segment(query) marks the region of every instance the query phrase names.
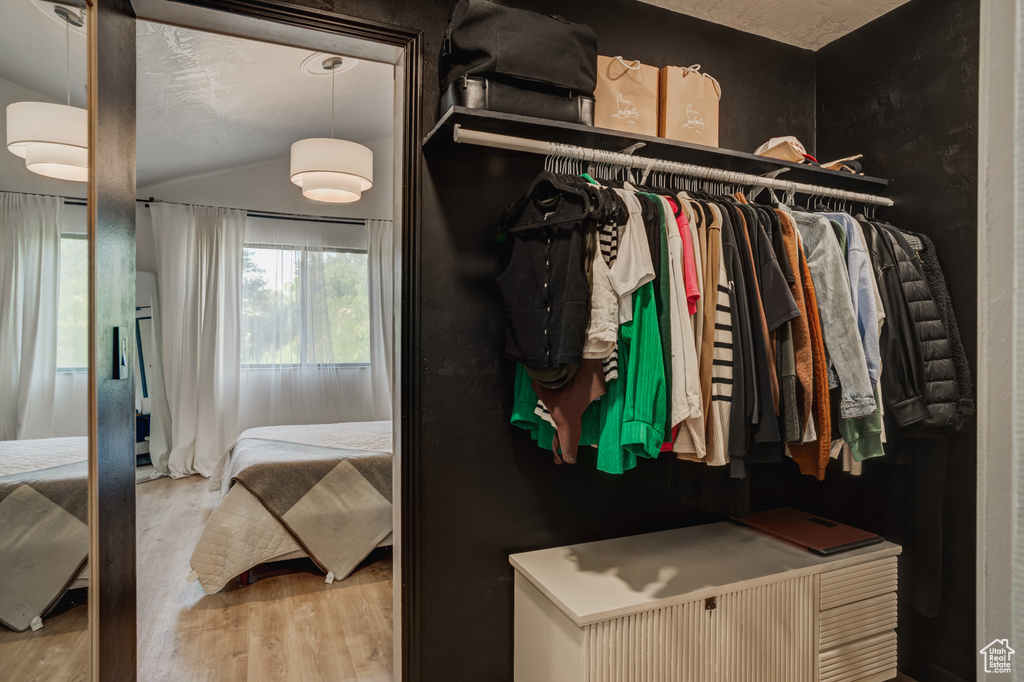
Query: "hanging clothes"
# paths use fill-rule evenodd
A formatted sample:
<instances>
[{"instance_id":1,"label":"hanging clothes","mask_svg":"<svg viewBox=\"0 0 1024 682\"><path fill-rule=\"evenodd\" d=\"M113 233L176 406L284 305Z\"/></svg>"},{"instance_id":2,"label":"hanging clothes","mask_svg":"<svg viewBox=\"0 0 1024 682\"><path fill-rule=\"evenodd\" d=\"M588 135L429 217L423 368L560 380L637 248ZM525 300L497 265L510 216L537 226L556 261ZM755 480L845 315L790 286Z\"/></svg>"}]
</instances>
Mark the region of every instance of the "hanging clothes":
<instances>
[{"instance_id":1,"label":"hanging clothes","mask_svg":"<svg viewBox=\"0 0 1024 682\"><path fill-rule=\"evenodd\" d=\"M827 346L830 369L830 388L842 387L840 414L844 417L857 417L871 414L876 408L863 349L857 327L857 322L850 295L849 278L843 253L828 220L820 215L795 212L794 218L807 254L807 261L818 297L822 331Z\"/></svg>"},{"instance_id":2,"label":"hanging clothes","mask_svg":"<svg viewBox=\"0 0 1024 682\"><path fill-rule=\"evenodd\" d=\"M880 333L880 353L882 369L880 380L886 409L893 417L899 427L905 427L930 417L924 397L925 382L923 358L917 332L899 274L894 250L884 230L867 221L862 221L861 225L886 314L886 322Z\"/></svg>"},{"instance_id":3,"label":"hanging clothes","mask_svg":"<svg viewBox=\"0 0 1024 682\"><path fill-rule=\"evenodd\" d=\"M583 358L590 302L590 284L586 275L586 232L589 226L591 204L582 182L568 177L545 173L536 179L528 193L508 210L503 220L503 233L515 236L513 252L507 268L497 281L509 315L506 355L537 371L537 378L545 380L551 387L564 386Z\"/></svg>"},{"instance_id":4,"label":"hanging clothes","mask_svg":"<svg viewBox=\"0 0 1024 682\"><path fill-rule=\"evenodd\" d=\"M666 245L665 251L668 259L667 277L670 286L668 312L669 316L670 364L671 374L674 379L671 383L669 428L675 429L692 417L695 421L691 428L702 430L702 408L696 351L689 319L690 302L685 283L684 244L675 215L678 204L672 203L666 197L658 196L665 219ZM675 439L671 439L669 450L674 446Z\"/></svg>"},{"instance_id":5,"label":"hanging clothes","mask_svg":"<svg viewBox=\"0 0 1024 682\"><path fill-rule=\"evenodd\" d=\"M958 430L963 429L968 421L975 413L972 378L965 350L961 339L954 309L943 271L939 262L935 246L928 237L922 234L900 230L907 242L918 255L925 273L927 283L937 305L949 339L959 397L958 413L960 418L957 426Z\"/></svg>"},{"instance_id":6,"label":"hanging clothes","mask_svg":"<svg viewBox=\"0 0 1024 682\"><path fill-rule=\"evenodd\" d=\"M924 396L929 416L913 427L918 432L953 431L958 427L959 389L948 334L937 305L925 279L924 270L916 253L898 230L889 225L874 223L885 231L897 256L898 272L918 334L924 366L925 386Z\"/></svg>"},{"instance_id":7,"label":"hanging clothes","mask_svg":"<svg viewBox=\"0 0 1024 682\"><path fill-rule=\"evenodd\" d=\"M867 415L856 417L839 417L838 425L844 447L842 454L857 462L884 455L882 439L882 413L878 380L880 369L878 296L870 261L859 226L852 217L844 213L822 213L842 234L853 307L873 396L877 409ZM843 465L852 470L858 470L853 463L848 462Z\"/></svg>"},{"instance_id":8,"label":"hanging clothes","mask_svg":"<svg viewBox=\"0 0 1024 682\"><path fill-rule=\"evenodd\" d=\"M689 443L701 437L681 431L672 449L680 456L691 459L703 460L714 466L724 466L728 461L728 438L733 401L734 361L732 299L721 247L721 214L706 212L707 208L689 200L680 192L678 199L693 218L691 225L698 225L697 250L703 257L703 305L694 315L695 350L698 357L698 377L702 400L702 413L705 417L704 453L701 457L698 445Z\"/></svg>"},{"instance_id":9,"label":"hanging clothes","mask_svg":"<svg viewBox=\"0 0 1024 682\"><path fill-rule=\"evenodd\" d=\"M969 373L954 351L955 321L943 295L932 295L942 277L934 262L921 257L930 247L921 237L833 209L817 212L751 203L744 195L722 196L620 183L543 173L505 215L502 231L514 240L509 266L497 281L510 312L506 354L517 361L512 420L559 463L580 463L619 475L669 450L678 459L672 488L707 509L744 515L750 509L750 477L757 466L792 459L800 473L823 479L833 458L836 470L858 475L864 462L898 451L905 438L954 430L971 411Z\"/></svg>"}]
</instances>

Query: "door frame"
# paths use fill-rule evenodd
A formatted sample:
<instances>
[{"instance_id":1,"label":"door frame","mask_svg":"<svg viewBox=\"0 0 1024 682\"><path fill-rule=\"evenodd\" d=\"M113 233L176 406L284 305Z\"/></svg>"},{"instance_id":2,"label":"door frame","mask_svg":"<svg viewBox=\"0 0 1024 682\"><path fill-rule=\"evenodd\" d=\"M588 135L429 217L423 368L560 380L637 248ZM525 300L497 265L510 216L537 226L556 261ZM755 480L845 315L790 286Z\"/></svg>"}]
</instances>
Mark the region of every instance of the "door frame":
<instances>
[{"instance_id":1,"label":"door frame","mask_svg":"<svg viewBox=\"0 0 1024 682\"><path fill-rule=\"evenodd\" d=\"M976 651L995 639L1008 638L1019 650L1024 636L1024 621L1019 615L1024 607L1024 450L1020 429L1020 412L1024 394L1024 364L1019 349L1024 330L1024 291L1021 287L1024 216L1024 198L1019 187L1024 164L1024 109L1019 101L1024 88L1019 77L1024 59L1021 17L1024 1L980 0L978 232L978 315L977 436L978 452L976 550ZM975 658L978 680L985 678L983 658Z\"/></svg>"},{"instance_id":2,"label":"door frame","mask_svg":"<svg viewBox=\"0 0 1024 682\"><path fill-rule=\"evenodd\" d=\"M115 375L116 329L126 332L135 324L135 23L128 0L87 0L89 169L87 200L89 248L89 423L88 504L89 557L88 614L90 645L90 678L95 681L136 679L136 559L134 393L134 334L126 334L127 377Z\"/></svg>"},{"instance_id":3,"label":"door frame","mask_svg":"<svg viewBox=\"0 0 1024 682\"><path fill-rule=\"evenodd\" d=\"M101 89L89 116L96 125L101 109L108 128L130 129L134 144L135 17L274 43L289 43L281 31L300 29L332 34L337 38L368 41L391 50L391 57L376 55L377 61L391 61L396 67L396 139L401 136L401 150L396 150L395 167L396 235L401 266L397 272L393 393L392 409L395 438L394 486L396 491L394 534L394 681L413 677L416 657L413 553L415 526L411 511L416 508L418 486L413 465L418 435L419 393L416 389L419 366L419 279L420 201L422 177L422 96L423 38L422 31L269 0L90 0L97 5L101 30L104 12L121 20L130 16L130 37L122 20L90 44L90 58L99 73L113 72L111 91L131 92L130 122L124 109L112 117L107 112L116 102ZM90 560L99 584L115 586L122 592L131 591L131 600L117 600L119 607L113 611L101 600L95 611L108 616L93 620L93 680L135 680L136 668L135 566L102 562L114 537L130 532L133 560L135 523L134 470L122 471L128 464L109 461L109 469L117 468L117 481L131 476L131 495L122 494L91 529ZM92 183L99 203L90 200L90 206L103 206L104 195L131 196L131 222L134 229L135 144L103 155L108 181ZM91 478L90 491L104 489L107 471L101 447L99 475ZM124 411L120 403L105 405L101 395L98 410ZM103 442L104 428L101 419L98 438ZM103 153L103 136L90 149L97 145ZM104 218L101 212L97 223L103 230ZM117 523L104 523L107 518L119 519ZM130 43L130 65L125 61Z\"/></svg>"}]
</instances>

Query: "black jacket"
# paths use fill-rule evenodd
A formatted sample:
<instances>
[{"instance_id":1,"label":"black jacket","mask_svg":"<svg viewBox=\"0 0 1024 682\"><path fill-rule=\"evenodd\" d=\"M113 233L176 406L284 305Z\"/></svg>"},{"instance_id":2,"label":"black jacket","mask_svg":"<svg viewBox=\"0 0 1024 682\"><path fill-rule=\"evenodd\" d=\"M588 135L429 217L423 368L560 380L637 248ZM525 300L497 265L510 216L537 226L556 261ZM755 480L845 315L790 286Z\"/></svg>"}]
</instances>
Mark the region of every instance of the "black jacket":
<instances>
[{"instance_id":1,"label":"black jacket","mask_svg":"<svg viewBox=\"0 0 1024 682\"><path fill-rule=\"evenodd\" d=\"M895 227L875 223L887 231L892 240L899 274L920 341L926 381L924 393L930 416L912 427L914 432L938 430L955 430L960 422L960 398L950 341L944 321L927 281L924 268L916 252Z\"/></svg>"},{"instance_id":2,"label":"black jacket","mask_svg":"<svg viewBox=\"0 0 1024 682\"><path fill-rule=\"evenodd\" d=\"M926 279L936 302L948 335L955 368L959 399L960 429L964 426L975 413L972 375L960 334L953 305L944 274L938 259L935 246L926 235L900 230L908 243L916 252L923 266Z\"/></svg>"},{"instance_id":3,"label":"black jacket","mask_svg":"<svg viewBox=\"0 0 1024 682\"><path fill-rule=\"evenodd\" d=\"M901 428L929 419L931 415L925 400L926 379L921 343L899 271L893 240L886 230L867 221L860 220L886 316L880 335L880 352L882 367L880 384L882 397L887 413L892 416Z\"/></svg>"},{"instance_id":4,"label":"black jacket","mask_svg":"<svg viewBox=\"0 0 1024 682\"><path fill-rule=\"evenodd\" d=\"M550 369L579 364L582 360L589 314L590 286L586 271L587 255L586 232L591 223L593 201L579 180L543 172L535 181L529 193L510 207L503 218L502 232L515 238L510 263L496 282L505 301L509 324L506 346L506 355L528 366Z\"/></svg>"}]
</instances>

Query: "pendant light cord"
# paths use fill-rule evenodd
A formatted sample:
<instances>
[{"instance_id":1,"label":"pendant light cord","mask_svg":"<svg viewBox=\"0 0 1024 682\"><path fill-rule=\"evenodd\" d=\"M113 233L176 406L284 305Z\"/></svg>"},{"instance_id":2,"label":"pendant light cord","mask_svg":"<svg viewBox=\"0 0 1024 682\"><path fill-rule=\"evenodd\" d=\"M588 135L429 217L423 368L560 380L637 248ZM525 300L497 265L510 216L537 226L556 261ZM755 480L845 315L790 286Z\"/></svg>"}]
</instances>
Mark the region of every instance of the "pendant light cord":
<instances>
[{"instance_id":1,"label":"pendant light cord","mask_svg":"<svg viewBox=\"0 0 1024 682\"><path fill-rule=\"evenodd\" d=\"M69 18L65 17L66 29L66 79L67 101L67 105L71 106L70 97L70 23L71 23Z\"/></svg>"},{"instance_id":2,"label":"pendant light cord","mask_svg":"<svg viewBox=\"0 0 1024 682\"><path fill-rule=\"evenodd\" d=\"M332 64L332 84L331 129L331 138L334 139L335 106L335 86L337 66L336 64Z\"/></svg>"}]
</instances>

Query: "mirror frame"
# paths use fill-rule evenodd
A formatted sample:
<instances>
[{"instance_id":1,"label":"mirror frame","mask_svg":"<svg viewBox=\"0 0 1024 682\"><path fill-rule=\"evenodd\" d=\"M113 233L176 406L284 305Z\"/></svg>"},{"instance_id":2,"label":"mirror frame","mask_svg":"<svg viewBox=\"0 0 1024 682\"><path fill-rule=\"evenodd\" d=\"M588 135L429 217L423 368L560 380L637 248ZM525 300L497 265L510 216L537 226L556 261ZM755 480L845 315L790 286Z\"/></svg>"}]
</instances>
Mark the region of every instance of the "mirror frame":
<instances>
[{"instance_id":1,"label":"mirror frame","mask_svg":"<svg viewBox=\"0 0 1024 682\"><path fill-rule=\"evenodd\" d=\"M135 297L135 18L128 0L88 0L88 90L90 179L88 187L89 281L90 296L89 389L90 452L89 461L89 611L91 680L136 680L136 556L134 416L134 334L123 334L127 341L127 377L115 379L115 331L133 329Z\"/></svg>"},{"instance_id":2,"label":"mirror frame","mask_svg":"<svg viewBox=\"0 0 1024 682\"><path fill-rule=\"evenodd\" d=\"M90 355L95 371L90 376L90 421L96 427L90 441L90 611L93 680L128 682L137 678L135 519L134 381L107 381L113 370L111 346L114 327L134 325L135 237L135 9L143 18L164 21L191 11L215 10L226 32L256 40L275 41L251 28L251 19L373 42L398 50L396 93L400 95L402 144L396 201L400 201L401 278L395 382L399 395L392 413L396 429L396 484L400 492L395 531L395 681L418 679L417 599L417 509L420 377L419 242L421 233L423 32L273 0L135 0L89 0L90 234L91 238L90 288L94 303L90 315ZM243 22L250 30L233 30ZM129 354L133 374L134 353Z\"/></svg>"}]
</instances>

